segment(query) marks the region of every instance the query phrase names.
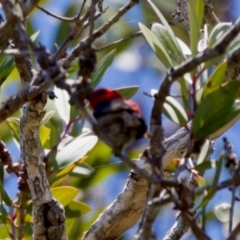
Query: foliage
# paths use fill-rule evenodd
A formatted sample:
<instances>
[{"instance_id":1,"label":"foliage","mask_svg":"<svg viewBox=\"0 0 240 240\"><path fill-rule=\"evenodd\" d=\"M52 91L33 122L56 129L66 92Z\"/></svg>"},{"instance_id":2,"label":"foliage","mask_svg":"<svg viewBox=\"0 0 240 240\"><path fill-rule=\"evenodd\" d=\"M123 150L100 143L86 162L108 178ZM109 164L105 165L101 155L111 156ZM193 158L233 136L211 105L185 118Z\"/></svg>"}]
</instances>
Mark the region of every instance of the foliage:
<instances>
[{"instance_id":1,"label":"foliage","mask_svg":"<svg viewBox=\"0 0 240 240\"><path fill-rule=\"evenodd\" d=\"M56 87L54 91L56 99L48 101L45 116L39 131L39 136L46 155L48 159L46 166L47 175L53 196L64 206L66 215L67 232L69 239L79 239L84 231L90 226L104 206L91 207L92 200L89 193L115 172L124 172L125 166L121 165L110 165L109 160L113 159L111 149L102 142L98 138L88 126L82 113L75 107L69 105L69 96L67 92ZM170 95L165 98L163 105L163 114L171 121L181 127L188 128L188 122L192 122L190 129L190 142L197 143L203 143L194 164L189 171L194 174L199 184L204 187L207 185L200 173L212 168L216 170L211 187L195 210L203 214L216 193L219 182L223 164L224 155L222 153L217 161L210 160L208 152L211 144L208 139L240 114L239 96L240 82L226 82L226 73L228 66L226 58L240 47L239 35L237 36L224 53L213 59L206 61L190 72L180 77L177 81L180 89L181 97L180 102ZM155 23L149 28L147 22L138 24L145 40L163 66L165 72L185 62L199 53L198 48L200 40L200 30L203 26L203 1L191 1L189 18L190 26L189 44L185 44L183 39L179 38L156 5L149 1L151 8L144 9L144 14L152 17L152 11L156 13ZM8 239L11 235L11 228L19 222L18 216L20 213L18 197L11 199L5 180L6 174L2 167L0 186L0 239ZM121 43L113 50L104 50L98 54L98 62L91 79L91 86L96 89L120 52L128 51L129 43ZM0 125L0 138L9 145L14 144L19 151L20 141L20 111L13 115ZM0 85L3 92L10 86L18 87L17 82L19 78L15 70L14 56L0 55ZM213 48L229 27L229 23L220 23L209 31L205 49ZM70 30L66 23L60 22L56 25L58 29L51 44L61 44ZM214 215L222 222L229 222L230 206L225 203L215 207ZM131 84L115 89L128 99L134 96L141 86ZM31 201L28 201L26 208L25 229L25 239L31 239L30 221L31 217ZM27 22L29 31L33 41L42 33L35 28L33 16ZM124 19L120 21L119 35L124 36L136 29L132 28ZM73 63L68 71L68 80L75 79L78 71L78 65ZM98 44L103 45L107 38L113 38L117 34L114 30L106 33L105 39L100 39ZM71 2L65 12L70 15L76 14L75 3ZM136 156L140 153L131 149L127 154ZM105 21L110 16L107 12L100 21ZM69 49L73 48L79 41L75 39ZM151 96L157 94L158 90L152 89ZM90 212L88 219L81 217ZM9 96L3 94L2 102ZM40 13L36 11L32 14L36 17ZM178 162L171 171L172 173L178 166ZM20 160L20 155L13 157ZM95 166L106 165L97 169ZM119 8L115 5L114 10Z\"/></svg>"}]
</instances>

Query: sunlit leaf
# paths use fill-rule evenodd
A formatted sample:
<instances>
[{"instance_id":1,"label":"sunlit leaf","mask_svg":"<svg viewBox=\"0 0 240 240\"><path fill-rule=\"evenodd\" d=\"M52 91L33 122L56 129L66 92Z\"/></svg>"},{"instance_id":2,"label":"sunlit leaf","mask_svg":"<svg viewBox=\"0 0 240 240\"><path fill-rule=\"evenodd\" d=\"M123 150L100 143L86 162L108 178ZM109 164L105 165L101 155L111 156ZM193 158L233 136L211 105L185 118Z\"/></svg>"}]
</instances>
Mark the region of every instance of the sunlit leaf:
<instances>
[{"instance_id":1,"label":"sunlit leaf","mask_svg":"<svg viewBox=\"0 0 240 240\"><path fill-rule=\"evenodd\" d=\"M193 55L195 55L197 54L197 50L200 33L200 30L202 26L203 16L204 5L204 1L202 0L189 0L189 14L190 32L190 39L191 51Z\"/></svg>"},{"instance_id":2,"label":"sunlit leaf","mask_svg":"<svg viewBox=\"0 0 240 240\"><path fill-rule=\"evenodd\" d=\"M200 175L196 175L195 178L196 182L197 180L198 186L198 187L202 187L206 185L205 179L201 176Z\"/></svg>"},{"instance_id":3,"label":"sunlit leaf","mask_svg":"<svg viewBox=\"0 0 240 240\"><path fill-rule=\"evenodd\" d=\"M98 64L94 72L93 73L91 80L91 81L92 86L94 89L101 80L104 75L107 71L108 69L111 65L114 59L115 54L115 50L113 50L110 52L103 58L101 60Z\"/></svg>"},{"instance_id":4,"label":"sunlit leaf","mask_svg":"<svg viewBox=\"0 0 240 240\"><path fill-rule=\"evenodd\" d=\"M87 213L91 210L91 207L88 205L82 202L75 200L71 201L65 208L65 213L67 218L76 218L81 216Z\"/></svg>"},{"instance_id":5,"label":"sunlit leaf","mask_svg":"<svg viewBox=\"0 0 240 240\"><path fill-rule=\"evenodd\" d=\"M55 187L56 186L64 180L66 176L67 177L74 169L74 168L81 164L83 162L84 162L87 157L85 157L87 156L83 157L76 161L64 168L59 172L56 172L56 174L54 174L50 177L49 182L50 182L52 187Z\"/></svg>"},{"instance_id":6,"label":"sunlit leaf","mask_svg":"<svg viewBox=\"0 0 240 240\"><path fill-rule=\"evenodd\" d=\"M98 139L97 137L92 135L93 136L86 136L84 137L80 136L75 138L72 142L67 145L57 153L56 158L56 162L58 169L61 169L76 161L81 158L85 156L87 152L91 150L95 145L96 144Z\"/></svg>"},{"instance_id":7,"label":"sunlit leaf","mask_svg":"<svg viewBox=\"0 0 240 240\"><path fill-rule=\"evenodd\" d=\"M167 68L169 68L174 65L173 64L170 57L169 56L166 49L164 47L154 34L144 25L141 23L139 23L139 26L143 34L143 35L150 46L159 59L165 66Z\"/></svg>"},{"instance_id":8,"label":"sunlit leaf","mask_svg":"<svg viewBox=\"0 0 240 240\"><path fill-rule=\"evenodd\" d=\"M155 12L158 17L167 30L171 37L175 42L176 44L176 40L175 40L176 38L174 33L167 21L161 12L151 0L147 0L151 6L152 8Z\"/></svg>"},{"instance_id":9,"label":"sunlit leaf","mask_svg":"<svg viewBox=\"0 0 240 240\"><path fill-rule=\"evenodd\" d=\"M31 35L30 39L31 37L32 42L35 42L39 35L41 31L42 30L39 30L36 32L32 35Z\"/></svg>"},{"instance_id":10,"label":"sunlit leaf","mask_svg":"<svg viewBox=\"0 0 240 240\"><path fill-rule=\"evenodd\" d=\"M203 98L205 97L217 87L219 87L223 82L226 74L227 68L227 61L225 61L218 65L218 66L215 70L211 75L207 83L204 88L203 93Z\"/></svg>"},{"instance_id":11,"label":"sunlit leaf","mask_svg":"<svg viewBox=\"0 0 240 240\"><path fill-rule=\"evenodd\" d=\"M208 46L210 47L214 47L215 43L216 45L224 33L229 29L232 24L233 23L225 22L220 22L222 23L218 23L211 32L210 37L209 35Z\"/></svg>"},{"instance_id":12,"label":"sunlit leaf","mask_svg":"<svg viewBox=\"0 0 240 240\"><path fill-rule=\"evenodd\" d=\"M227 203L222 203L219 205L215 206L214 211L216 217L220 222L225 223L229 222L230 218L230 215L231 205Z\"/></svg>"},{"instance_id":13,"label":"sunlit leaf","mask_svg":"<svg viewBox=\"0 0 240 240\"><path fill-rule=\"evenodd\" d=\"M62 120L67 124L69 122L70 116L70 111L69 96L67 92L66 91L56 87L54 88L54 92L57 98L54 99L56 108L57 108L58 113Z\"/></svg>"},{"instance_id":14,"label":"sunlit leaf","mask_svg":"<svg viewBox=\"0 0 240 240\"><path fill-rule=\"evenodd\" d=\"M183 55L185 56L192 55L190 48L180 39L178 38L176 38L178 44L181 50Z\"/></svg>"},{"instance_id":15,"label":"sunlit leaf","mask_svg":"<svg viewBox=\"0 0 240 240\"><path fill-rule=\"evenodd\" d=\"M185 58L176 42L177 41L174 41L169 33L165 27L158 23L154 23L151 28L152 31L167 51L168 54L170 58L174 65L177 65L181 63L185 60Z\"/></svg>"},{"instance_id":16,"label":"sunlit leaf","mask_svg":"<svg viewBox=\"0 0 240 240\"><path fill-rule=\"evenodd\" d=\"M124 95L124 98L128 99L135 95L139 88L139 86L127 86L129 87L125 87L114 89L114 90L118 91L123 97Z\"/></svg>"},{"instance_id":17,"label":"sunlit leaf","mask_svg":"<svg viewBox=\"0 0 240 240\"><path fill-rule=\"evenodd\" d=\"M56 198L64 207L66 206L76 197L79 191L78 189L73 187L67 186L63 186L59 187L51 188L51 192L55 199Z\"/></svg>"},{"instance_id":18,"label":"sunlit leaf","mask_svg":"<svg viewBox=\"0 0 240 240\"><path fill-rule=\"evenodd\" d=\"M46 112L41 122L41 125L45 125L53 116L56 112L55 110L51 110L51 111Z\"/></svg>"},{"instance_id":19,"label":"sunlit leaf","mask_svg":"<svg viewBox=\"0 0 240 240\"><path fill-rule=\"evenodd\" d=\"M209 140L205 140L204 144L202 145L200 153L197 160L197 165L201 164L205 159L209 150L210 142Z\"/></svg>"},{"instance_id":20,"label":"sunlit leaf","mask_svg":"<svg viewBox=\"0 0 240 240\"><path fill-rule=\"evenodd\" d=\"M49 138L51 133L51 129L47 127L42 125L40 128L39 134L42 146L44 145Z\"/></svg>"},{"instance_id":21,"label":"sunlit leaf","mask_svg":"<svg viewBox=\"0 0 240 240\"><path fill-rule=\"evenodd\" d=\"M237 98L239 92L240 82L230 82L217 88L206 96L202 101L200 105L195 113L192 124L194 135L195 140L199 140L203 139L216 131L225 125L233 119L239 114L240 110L239 103L233 101Z\"/></svg>"}]
</instances>

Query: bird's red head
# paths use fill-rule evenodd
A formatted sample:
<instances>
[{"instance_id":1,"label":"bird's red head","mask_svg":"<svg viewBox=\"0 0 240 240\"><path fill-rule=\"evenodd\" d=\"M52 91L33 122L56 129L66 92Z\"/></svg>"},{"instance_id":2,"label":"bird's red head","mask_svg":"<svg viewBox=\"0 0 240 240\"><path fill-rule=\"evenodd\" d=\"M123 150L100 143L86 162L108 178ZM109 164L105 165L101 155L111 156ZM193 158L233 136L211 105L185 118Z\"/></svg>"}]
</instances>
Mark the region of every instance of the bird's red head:
<instances>
[{"instance_id":1,"label":"bird's red head","mask_svg":"<svg viewBox=\"0 0 240 240\"><path fill-rule=\"evenodd\" d=\"M104 101L116 99L124 99L122 95L119 93L117 91L106 88L102 88L92 92L92 93L88 99L89 101L89 103L92 109L96 108L96 106Z\"/></svg>"}]
</instances>

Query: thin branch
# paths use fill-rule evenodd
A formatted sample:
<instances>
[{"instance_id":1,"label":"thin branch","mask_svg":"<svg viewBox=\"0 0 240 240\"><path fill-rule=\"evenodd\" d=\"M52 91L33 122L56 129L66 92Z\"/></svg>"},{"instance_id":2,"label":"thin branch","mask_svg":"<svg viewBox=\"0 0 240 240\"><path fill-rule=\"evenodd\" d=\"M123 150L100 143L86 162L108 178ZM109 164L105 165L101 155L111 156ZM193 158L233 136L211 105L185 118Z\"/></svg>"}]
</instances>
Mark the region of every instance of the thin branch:
<instances>
[{"instance_id":1,"label":"thin branch","mask_svg":"<svg viewBox=\"0 0 240 240\"><path fill-rule=\"evenodd\" d=\"M93 41L100 37L115 23L132 7L139 2L137 1L139 0L131 0L119 9L117 13L104 24L94 31L92 36L91 41ZM62 62L64 68L68 68L73 60L80 55L80 52L85 48L85 44L81 44L85 42L91 43L89 41L89 37L88 37L84 39L83 39L80 44L77 45L68 55Z\"/></svg>"},{"instance_id":2,"label":"thin branch","mask_svg":"<svg viewBox=\"0 0 240 240\"><path fill-rule=\"evenodd\" d=\"M25 213L27 200L27 196L28 194L26 192L22 191L20 193L20 202L19 215L18 234L18 240L22 240L24 236L24 232L25 218L26 213L25 215Z\"/></svg>"},{"instance_id":3,"label":"thin branch","mask_svg":"<svg viewBox=\"0 0 240 240\"><path fill-rule=\"evenodd\" d=\"M101 47L95 48L96 51L101 51L111 47L113 47L124 42L132 39L136 37L142 36L142 32L141 31L137 31L139 32L134 33L122 38L111 43L105 45Z\"/></svg>"},{"instance_id":4,"label":"thin branch","mask_svg":"<svg viewBox=\"0 0 240 240\"><path fill-rule=\"evenodd\" d=\"M236 186L233 186L232 191L231 207L230 209L229 224L229 231L228 229L229 234L231 234L233 226L233 222L234 208L236 198L235 196L236 190Z\"/></svg>"},{"instance_id":5,"label":"thin branch","mask_svg":"<svg viewBox=\"0 0 240 240\"><path fill-rule=\"evenodd\" d=\"M57 19L61 21L68 22L74 22L76 20L76 16L72 17L66 17L62 16L52 13L44 8L39 6L38 4L36 7L48 15Z\"/></svg>"},{"instance_id":6,"label":"thin branch","mask_svg":"<svg viewBox=\"0 0 240 240\"><path fill-rule=\"evenodd\" d=\"M238 223L236 227L234 229L230 235L227 239L228 240L236 240L240 233L240 223Z\"/></svg>"}]
</instances>

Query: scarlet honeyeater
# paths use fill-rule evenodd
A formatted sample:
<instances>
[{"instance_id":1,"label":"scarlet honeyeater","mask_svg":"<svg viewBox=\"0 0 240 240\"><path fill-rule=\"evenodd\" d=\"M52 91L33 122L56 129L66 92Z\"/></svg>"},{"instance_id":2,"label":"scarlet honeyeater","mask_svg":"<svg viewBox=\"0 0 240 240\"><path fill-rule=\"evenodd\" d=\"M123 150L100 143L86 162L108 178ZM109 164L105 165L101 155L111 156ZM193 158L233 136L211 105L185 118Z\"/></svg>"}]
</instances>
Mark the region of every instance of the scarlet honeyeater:
<instances>
[{"instance_id":1,"label":"scarlet honeyeater","mask_svg":"<svg viewBox=\"0 0 240 240\"><path fill-rule=\"evenodd\" d=\"M141 138L146 133L147 127L142 117L140 108L136 103L130 100L126 100L121 94L114 90L104 88L96 90L92 93L88 99L91 107L93 110L93 116L98 120L98 125L105 135L107 136L108 140L112 142L115 148L121 150L127 146L133 141Z\"/></svg>"}]
</instances>

